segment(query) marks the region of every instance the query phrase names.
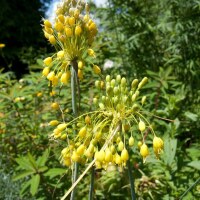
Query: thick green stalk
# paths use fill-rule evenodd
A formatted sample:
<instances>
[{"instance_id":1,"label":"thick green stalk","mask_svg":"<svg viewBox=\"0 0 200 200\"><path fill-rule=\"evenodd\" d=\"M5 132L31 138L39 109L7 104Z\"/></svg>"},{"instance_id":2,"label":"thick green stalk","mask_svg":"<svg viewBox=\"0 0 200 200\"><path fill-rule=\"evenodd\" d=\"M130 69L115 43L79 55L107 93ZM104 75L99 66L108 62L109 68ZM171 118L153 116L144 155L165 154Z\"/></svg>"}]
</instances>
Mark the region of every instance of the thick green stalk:
<instances>
[{"instance_id":1,"label":"thick green stalk","mask_svg":"<svg viewBox=\"0 0 200 200\"><path fill-rule=\"evenodd\" d=\"M130 185L131 193L131 200L136 200L135 190L134 185L134 180L131 168L130 161L129 159L127 162L128 169L128 173Z\"/></svg>"},{"instance_id":2,"label":"thick green stalk","mask_svg":"<svg viewBox=\"0 0 200 200\"><path fill-rule=\"evenodd\" d=\"M74 116L75 117L77 117L78 114L77 109L77 87L78 89L77 82L78 66L77 61L73 61L72 64L73 65L71 69L72 70L71 73L71 86L72 102L72 108Z\"/></svg>"},{"instance_id":3,"label":"thick green stalk","mask_svg":"<svg viewBox=\"0 0 200 200\"><path fill-rule=\"evenodd\" d=\"M78 75L78 66L77 61L73 61L72 63L71 74L71 86L72 102L72 108L74 116L75 117L79 116L78 115L77 104L77 90L79 93L79 88L77 79L78 81L77 73ZM73 178L73 183L76 182L76 181L78 177L78 165L77 161L74 165ZM71 193L71 195L70 200L74 200L75 196L76 189L75 187Z\"/></svg>"},{"instance_id":4,"label":"thick green stalk","mask_svg":"<svg viewBox=\"0 0 200 200\"><path fill-rule=\"evenodd\" d=\"M89 195L89 200L92 200L93 198L94 184L94 180L95 176L94 178L95 172L95 168L96 167L92 166L91 171L91 178L90 182Z\"/></svg>"}]
</instances>

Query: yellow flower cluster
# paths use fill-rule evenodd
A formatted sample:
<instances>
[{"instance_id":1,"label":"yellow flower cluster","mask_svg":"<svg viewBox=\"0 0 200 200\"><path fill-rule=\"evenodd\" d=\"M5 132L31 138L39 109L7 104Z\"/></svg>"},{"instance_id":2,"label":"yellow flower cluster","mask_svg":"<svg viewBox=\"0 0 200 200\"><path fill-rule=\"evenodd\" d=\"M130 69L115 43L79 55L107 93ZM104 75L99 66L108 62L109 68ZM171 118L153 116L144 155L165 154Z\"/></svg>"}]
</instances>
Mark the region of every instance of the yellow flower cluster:
<instances>
[{"instance_id":1,"label":"yellow flower cluster","mask_svg":"<svg viewBox=\"0 0 200 200\"><path fill-rule=\"evenodd\" d=\"M94 97L93 102L96 107L96 111L88 113L77 118L70 122L61 123L56 120L51 121L49 125L56 126L50 137L55 140L60 139L66 145L67 141L67 146L61 151L61 161L64 165L69 166L74 162L85 163L91 159L95 159L95 164L96 168L102 168L106 169L109 165L115 165L121 168L125 166L130 156L129 151L134 145L134 133L140 132L142 137L143 142L140 142L139 149L140 147L140 153L144 160L144 161L149 154L149 150L145 142L144 134L148 129L154 134L153 147L157 158L163 149L163 142L161 138L156 137L154 132L146 118L141 113L146 97L139 97L140 89L144 86L148 79L145 77L139 83L138 79L134 79L129 89L126 78L122 77L119 74L114 80L108 75L105 82L96 80L95 85L99 90L99 96ZM101 92L106 91L103 96Z\"/></svg>"},{"instance_id":2,"label":"yellow flower cluster","mask_svg":"<svg viewBox=\"0 0 200 200\"><path fill-rule=\"evenodd\" d=\"M42 73L52 84L54 86L58 84L60 79L61 84L68 84L70 77L70 66L75 67L74 62L76 65L77 69L76 69L79 79L83 79L84 58L87 56L95 57L95 52L91 47L95 37L98 31L95 22L90 18L89 8L88 4L82 1L70 0L64 0L58 7L56 11L56 15L54 25L49 20L45 19L43 22L43 31L45 36L51 44L55 46L57 53L50 57L44 58L44 68ZM97 65L93 65L94 73L99 74L101 73L101 69Z\"/></svg>"}]
</instances>

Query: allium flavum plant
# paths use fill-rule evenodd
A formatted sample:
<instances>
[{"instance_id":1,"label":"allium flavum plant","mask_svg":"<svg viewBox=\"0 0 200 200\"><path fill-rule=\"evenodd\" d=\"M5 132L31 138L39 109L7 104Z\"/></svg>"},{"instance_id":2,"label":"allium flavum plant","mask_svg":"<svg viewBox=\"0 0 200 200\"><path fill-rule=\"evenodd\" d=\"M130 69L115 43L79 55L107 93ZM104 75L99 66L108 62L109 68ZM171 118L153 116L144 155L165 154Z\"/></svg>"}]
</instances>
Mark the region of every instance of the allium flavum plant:
<instances>
[{"instance_id":1,"label":"allium flavum plant","mask_svg":"<svg viewBox=\"0 0 200 200\"><path fill-rule=\"evenodd\" d=\"M105 90L103 89L99 93L99 97L94 97L93 102L94 106L96 106L96 111L84 114L69 122L59 122L56 120L51 121L49 125L56 126L51 135L52 139L60 140L65 147L61 152L61 162L67 166L71 166L73 162L78 162L84 164L94 159L96 168L102 168L106 169L109 165L116 165L120 168L126 166L126 163L130 156L128 150L130 148L134 145L134 134L138 134L138 130L141 134L142 142L139 143L140 149L140 153L144 161L149 154L149 150L145 142L144 132L148 129L154 134L153 144L153 148L157 158L163 149L163 143L162 139L156 136L149 122L142 114L142 107L146 99L146 95L139 99L140 90L147 81L146 76L140 83L137 78L133 80L130 89L127 85L127 80L119 75L113 80L108 74L106 77ZM101 81L96 81L95 84L97 88L101 89ZM75 135L71 134L72 130L76 130L77 134Z\"/></svg>"},{"instance_id":2,"label":"allium flavum plant","mask_svg":"<svg viewBox=\"0 0 200 200\"><path fill-rule=\"evenodd\" d=\"M56 49L56 53L50 57L47 57L44 61L45 68L43 70L43 74L52 84L52 86L56 86L60 79L61 84L68 84L70 77L70 66L73 66L77 72L79 79L83 79L84 58L88 56L95 59L95 53L92 48L92 44L96 35L98 31L95 22L90 18L89 8L88 4L82 1L70 0L64 0L58 7L56 11L56 15L55 20L53 25L48 19L44 19L43 31L45 36L48 40ZM91 63L95 74L101 74L101 69L96 65L92 64Z\"/></svg>"},{"instance_id":3,"label":"allium flavum plant","mask_svg":"<svg viewBox=\"0 0 200 200\"><path fill-rule=\"evenodd\" d=\"M107 75L104 82L103 77L95 82L95 86L99 89L97 94L93 100L93 105L94 111L78 116L76 101L77 93L80 92L77 86L83 77L84 62L88 56L95 58L95 54L91 46L97 33L97 27L93 20L90 18L88 5L82 1L70 0L65 0L59 6L56 12L56 16L54 24L47 20L44 20L44 34L51 44L55 46L56 52L52 57L49 57L44 60L44 66L43 75L47 77L52 86L56 86L60 80L61 85L68 83L71 75L72 107L75 118L71 121L65 121L64 113L57 102L52 103L52 109L61 110L62 122L56 119L49 122L50 125L55 127L53 131L49 136L52 141L56 140L62 147L60 159L62 164L71 168L75 172L71 174L77 174L78 167L78 163L83 164L90 163L88 167L80 177L93 165L98 169L102 168L106 170L109 165L116 165L120 171L125 167L130 157L129 153L134 143L135 134L141 133L141 140L138 145L140 149L140 153L144 162L149 154L149 150L146 144L146 136L145 132L150 130L154 136L153 143L153 148L157 158L163 149L163 142L161 138L157 137L150 124L143 114L143 106L147 96L140 97L140 90L149 80L145 77L140 82L135 78L129 88L126 78L117 75L115 79ZM101 69L96 65L92 64L93 68L95 74L101 74ZM72 189L68 190L63 199L75 188L72 185ZM74 175L73 182L78 181ZM70 199L74 199L73 191Z\"/></svg>"}]
</instances>

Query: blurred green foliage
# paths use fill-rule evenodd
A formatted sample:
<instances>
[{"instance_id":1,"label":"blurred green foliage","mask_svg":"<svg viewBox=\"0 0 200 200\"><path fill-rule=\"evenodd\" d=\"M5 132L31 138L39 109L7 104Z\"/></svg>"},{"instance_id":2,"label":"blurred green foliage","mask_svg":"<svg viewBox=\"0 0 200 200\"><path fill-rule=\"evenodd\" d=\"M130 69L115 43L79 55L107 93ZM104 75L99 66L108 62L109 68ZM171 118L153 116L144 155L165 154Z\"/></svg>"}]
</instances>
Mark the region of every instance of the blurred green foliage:
<instances>
[{"instance_id":1,"label":"blurred green foliage","mask_svg":"<svg viewBox=\"0 0 200 200\"><path fill-rule=\"evenodd\" d=\"M137 199L182 199L187 200L200 198L199 178L200 174L200 140L199 136L200 124L200 62L199 58L200 52L200 22L198 18L200 14L200 0L193 0L184 2L180 0L141 1L137 0L109 0L108 7L98 8L95 14L100 20L100 33L96 45L99 49L97 56L99 64L104 65L107 60L113 61L113 68L103 70L105 74L110 73L114 75L121 73L126 76L128 80L145 76L149 77L150 81L145 87L143 91L147 96L146 106L150 120L157 134L164 138L165 148L160 160L156 160L153 156L149 157L144 165L138 151L137 142L141 139L136 134L131 161L135 183ZM47 82L42 78L40 73L33 72L42 69L42 61L34 59L45 56L36 54L32 56L34 49L21 49L20 58L29 64L31 73L18 81L12 73L0 73L0 135L1 141L0 145L2 169L1 178L8 189L13 187L15 182L11 183L11 174L14 180L23 182L21 193L22 199L27 197L31 199L33 195L36 199L59 199L71 185L70 170L62 167L59 162L59 153L56 145L52 145L47 138L50 131L48 121L62 117L50 108L51 102L61 101L62 110L66 110L67 116L71 120L71 102L70 93L69 88L58 88L55 96L50 96L51 88L47 86ZM120 172L112 167L109 171L95 171L95 199L130 199L130 188L126 171ZM95 77L91 77L91 69L86 69L81 89L81 112L91 110L91 100L95 94L94 83ZM78 186L77 199L87 199L90 177L86 176ZM19 194L19 187L13 193L13 198ZM5 196L8 190L1 190L1 197ZM40 42L36 39L38 50ZM8 44L8 52L11 49ZM13 25L22 26L17 23ZM150 141L146 142L151 145ZM12 23L16 22L8 20Z\"/></svg>"}]
</instances>

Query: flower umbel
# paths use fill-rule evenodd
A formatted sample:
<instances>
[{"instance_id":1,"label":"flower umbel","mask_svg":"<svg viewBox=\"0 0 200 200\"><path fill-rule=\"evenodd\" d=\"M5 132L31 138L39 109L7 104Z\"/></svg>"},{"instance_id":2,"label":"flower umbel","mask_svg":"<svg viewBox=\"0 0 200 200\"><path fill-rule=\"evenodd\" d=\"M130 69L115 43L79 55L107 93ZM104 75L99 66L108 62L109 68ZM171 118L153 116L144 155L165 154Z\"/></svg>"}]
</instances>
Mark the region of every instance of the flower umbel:
<instances>
[{"instance_id":1,"label":"flower umbel","mask_svg":"<svg viewBox=\"0 0 200 200\"><path fill-rule=\"evenodd\" d=\"M82 1L74 0L64 0L58 7L56 11L56 15L55 20L53 24L48 20L44 18L43 25L43 31L45 36L48 40L55 48L57 52L52 56L44 59L44 67L43 74L55 87L61 80L61 84L65 84L69 82L70 76L65 75L70 73L70 66L75 62L82 64L78 64L79 72L77 71L79 79L83 79L83 75L84 59L88 56L95 57L95 53L91 46L93 42L98 31L95 22L90 18L89 8L88 4ZM101 72L100 68L94 64L95 67L94 72L99 75ZM54 77L47 75L54 73ZM64 79L63 76L61 76L65 73Z\"/></svg>"},{"instance_id":2,"label":"flower umbel","mask_svg":"<svg viewBox=\"0 0 200 200\"><path fill-rule=\"evenodd\" d=\"M61 157L61 161L64 165L68 166L76 162L84 164L92 159L95 159L95 164L96 168L102 168L106 169L110 165L115 165L121 168L125 166L130 156L130 150L134 145L134 134L140 133L142 142L138 146L144 162L149 154L149 150L145 142L146 136L143 135L146 130L151 130L154 136L153 145L156 156L158 155L163 147L163 143L161 139L155 136L155 134L150 124L143 114L143 107L144 103L143 98L139 96L140 90L143 86L147 81L146 77L139 82L137 79L133 80L131 88L128 87L127 80L119 75L114 80L108 75L105 82L96 80L95 85L99 90L98 95L92 100L95 107L95 111L84 114L69 122L62 123L60 122L55 128L50 137L53 139L59 139L64 142L63 145L68 145L62 150ZM49 123L54 125L54 121ZM72 134L75 130L76 134Z\"/></svg>"}]
</instances>

